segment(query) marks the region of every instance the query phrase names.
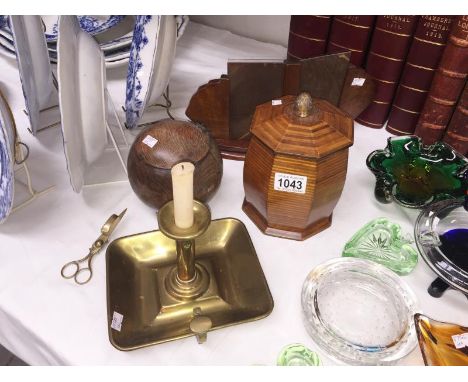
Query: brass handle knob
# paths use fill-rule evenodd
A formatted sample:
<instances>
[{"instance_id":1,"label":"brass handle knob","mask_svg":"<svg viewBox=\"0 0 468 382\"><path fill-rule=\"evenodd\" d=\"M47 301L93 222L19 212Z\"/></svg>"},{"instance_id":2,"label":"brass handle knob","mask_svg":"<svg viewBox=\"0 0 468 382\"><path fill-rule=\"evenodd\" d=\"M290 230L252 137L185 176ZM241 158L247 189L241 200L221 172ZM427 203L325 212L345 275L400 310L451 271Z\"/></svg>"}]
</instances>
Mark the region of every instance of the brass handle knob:
<instances>
[{"instance_id":1,"label":"brass handle knob","mask_svg":"<svg viewBox=\"0 0 468 382\"><path fill-rule=\"evenodd\" d=\"M190 323L190 330L196 335L197 341L200 344L206 342L207 338L207 333L212 327L212 320L207 316L201 315L201 308L194 308L193 312L194 316Z\"/></svg>"}]
</instances>

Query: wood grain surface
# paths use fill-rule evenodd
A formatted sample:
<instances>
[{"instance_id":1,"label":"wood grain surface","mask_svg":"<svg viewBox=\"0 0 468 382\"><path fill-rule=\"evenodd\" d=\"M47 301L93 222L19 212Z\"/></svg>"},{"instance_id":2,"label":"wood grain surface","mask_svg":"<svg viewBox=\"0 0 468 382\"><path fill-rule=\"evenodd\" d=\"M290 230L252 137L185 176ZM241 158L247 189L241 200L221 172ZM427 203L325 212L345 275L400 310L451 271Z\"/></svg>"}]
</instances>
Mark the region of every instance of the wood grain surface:
<instances>
[{"instance_id":1,"label":"wood grain surface","mask_svg":"<svg viewBox=\"0 0 468 382\"><path fill-rule=\"evenodd\" d=\"M195 165L194 180L194 198L205 203L211 198L219 187L223 173L222 160L216 143L209 133L203 126L189 122L166 119L147 127L137 136L130 150L127 165L129 179L132 189L143 202L152 207L158 209L167 201L172 200L172 186L171 169L175 164L185 161L189 161Z\"/></svg>"},{"instance_id":2,"label":"wood grain surface","mask_svg":"<svg viewBox=\"0 0 468 382\"><path fill-rule=\"evenodd\" d=\"M283 105L273 106L269 103L258 106L252 124L252 138L246 155L244 167L244 182L245 198L242 209L265 234L299 240L303 240L330 226L333 210L341 195L347 174L348 148L353 144L353 120L337 108L326 101L314 99L316 110L312 116L303 118L290 116L289 108L296 98L291 96L284 96L282 100ZM307 185L304 193L297 193L275 190L274 181L276 172L307 177Z\"/></svg>"},{"instance_id":3,"label":"wood grain surface","mask_svg":"<svg viewBox=\"0 0 468 382\"><path fill-rule=\"evenodd\" d=\"M230 80L225 76L218 79L211 80L206 84L200 86L191 98L188 106L186 110L186 115L194 122L200 123L208 128L214 138L229 139L230 135L229 130L229 121L230 115L229 110L230 94Z\"/></svg>"}]
</instances>

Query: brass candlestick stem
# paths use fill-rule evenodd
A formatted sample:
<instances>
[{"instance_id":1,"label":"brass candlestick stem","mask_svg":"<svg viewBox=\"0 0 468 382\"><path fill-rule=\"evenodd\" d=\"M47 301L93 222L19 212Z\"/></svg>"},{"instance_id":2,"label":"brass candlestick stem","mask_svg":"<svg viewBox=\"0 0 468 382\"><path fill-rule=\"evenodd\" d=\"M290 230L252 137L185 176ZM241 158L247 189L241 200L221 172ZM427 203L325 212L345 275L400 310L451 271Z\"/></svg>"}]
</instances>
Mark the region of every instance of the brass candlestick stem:
<instances>
[{"instance_id":1,"label":"brass candlestick stem","mask_svg":"<svg viewBox=\"0 0 468 382\"><path fill-rule=\"evenodd\" d=\"M211 221L210 209L198 201L193 202L194 221L192 227L185 229L177 227L174 220L174 205L172 201L162 206L158 213L159 231L146 232L117 239L109 245L106 255L109 335L112 345L121 350L129 350L194 335L200 344L206 340L208 331L265 317L270 313L273 307L273 301L255 251L245 226L238 219L228 218Z\"/></svg>"},{"instance_id":2,"label":"brass candlestick stem","mask_svg":"<svg viewBox=\"0 0 468 382\"><path fill-rule=\"evenodd\" d=\"M176 248L177 258L175 267L170 271L165 280L165 285L167 292L177 299L184 300L191 300L200 296L207 290L210 278L208 273L204 267L195 263L195 239L204 233L210 224L211 220L211 214L209 209L202 203L194 200L193 208L194 216L194 222L191 228L180 228L175 224L174 215L174 205L173 201L166 203L158 212L158 221L161 232L168 237L176 241Z\"/></svg>"}]
</instances>

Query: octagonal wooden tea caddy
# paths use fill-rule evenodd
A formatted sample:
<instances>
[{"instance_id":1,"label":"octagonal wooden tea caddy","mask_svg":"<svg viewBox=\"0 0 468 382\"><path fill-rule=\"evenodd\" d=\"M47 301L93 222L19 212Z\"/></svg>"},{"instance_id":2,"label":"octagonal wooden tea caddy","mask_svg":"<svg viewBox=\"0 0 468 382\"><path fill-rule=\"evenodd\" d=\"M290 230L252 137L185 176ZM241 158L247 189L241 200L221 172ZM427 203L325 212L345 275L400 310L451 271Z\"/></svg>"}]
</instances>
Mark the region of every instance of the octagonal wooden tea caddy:
<instances>
[{"instance_id":1,"label":"octagonal wooden tea caddy","mask_svg":"<svg viewBox=\"0 0 468 382\"><path fill-rule=\"evenodd\" d=\"M346 177L348 157L348 149L353 143L353 119L338 108L323 100L313 99L306 92L297 96L285 96L275 102L267 102L257 107L252 121L251 130L252 137L246 154L243 175L245 197L242 208L260 230L269 235L298 240L303 240L331 226L333 210L341 195Z\"/></svg>"}]
</instances>

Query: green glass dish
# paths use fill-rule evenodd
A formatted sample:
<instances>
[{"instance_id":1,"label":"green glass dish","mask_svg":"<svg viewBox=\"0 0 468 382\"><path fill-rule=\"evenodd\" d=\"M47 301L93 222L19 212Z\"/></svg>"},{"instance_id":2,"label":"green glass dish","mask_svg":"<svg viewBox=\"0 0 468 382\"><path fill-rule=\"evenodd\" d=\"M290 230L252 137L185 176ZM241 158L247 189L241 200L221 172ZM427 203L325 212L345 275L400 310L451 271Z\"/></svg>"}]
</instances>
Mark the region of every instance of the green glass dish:
<instances>
[{"instance_id":1,"label":"green glass dish","mask_svg":"<svg viewBox=\"0 0 468 382\"><path fill-rule=\"evenodd\" d=\"M282 349L278 357L277 362L277 366L320 366L320 360L317 354L301 344L296 343L288 345Z\"/></svg>"},{"instance_id":2,"label":"green glass dish","mask_svg":"<svg viewBox=\"0 0 468 382\"><path fill-rule=\"evenodd\" d=\"M468 160L442 141L426 147L419 137L413 136L389 137L386 149L373 151L367 158L366 164L376 177L375 196L379 202L389 203L393 200L406 207L415 208L421 208L433 202L450 198L457 198L465 195L468 187Z\"/></svg>"},{"instance_id":3,"label":"green glass dish","mask_svg":"<svg viewBox=\"0 0 468 382\"><path fill-rule=\"evenodd\" d=\"M346 243L342 255L344 257L353 257L367 259L383 265L393 271L400 275L407 275L414 269L418 261L418 253L415 248L411 245L413 242L409 236L404 236L401 231L401 227L385 218L378 218L369 222L353 235L353 237Z\"/></svg>"}]
</instances>

